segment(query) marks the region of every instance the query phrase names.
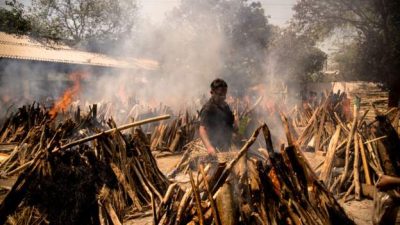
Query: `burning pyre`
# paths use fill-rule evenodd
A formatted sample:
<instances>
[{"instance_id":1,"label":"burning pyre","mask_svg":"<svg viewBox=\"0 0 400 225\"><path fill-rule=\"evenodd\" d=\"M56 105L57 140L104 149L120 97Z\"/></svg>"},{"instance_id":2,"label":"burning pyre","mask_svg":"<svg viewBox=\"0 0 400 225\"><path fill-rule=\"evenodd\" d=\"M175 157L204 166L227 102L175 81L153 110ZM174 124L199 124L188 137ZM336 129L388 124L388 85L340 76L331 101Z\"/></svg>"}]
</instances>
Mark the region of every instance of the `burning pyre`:
<instances>
[{"instance_id":1,"label":"burning pyre","mask_svg":"<svg viewBox=\"0 0 400 225\"><path fill-rule=\"evenodd\" d=\"M120 224L123 219L142 211L154 201L160 201L169 183L165 176L160 172L150 150L148 141L140 129L136 129L129 133L123 134L112 119L107 124L111 128L111 132L99 132L105 129L106 124L101 123L91 113L77 121L71 118L66 118L58 125L47 110L42 109L38 106L24 107L6 123L2 131L2 142L18 141L9 158L0 165L3 176L7 177L18 174L17 180L0 205L0 223L20 223L24 221L28 224ZM80 138L100 133L93 142L82 142ZM79 140L73 145L64 145L72 140ZM14 131L17 135L8 135ZM135 124L144 124L139 121Z\"/></svg>"},{"instance_id":2,"label":"burning pyre","mask_svg":"<svg viewBox=\"0 0 400 225\"><path fill-rule=\"evenodd\" d=\"M0 210L0 220L9 223L68 224L119 224L128 219L147 214L151 208L155 224L234 224L353 224L330 192L347 197L354 192L356 197L364 193L379 172L391 170L383 164L382 156L391 154L386 142L398 136L391 124L398 120L400 113L394 109L380 116L377 130L365 129L373 123L357 115L346 121L341 113L327 108L338 109L341 102L332 102L330 95L316 108L298 137L291 131L300 130L294 120L282 117L289 147L281 147L279 153L274 150L269 129L265 124L257 129L241 150L222 160L212 160L211 165L205 161L197 164L198 171L197 176L187 167L187 154L201 148L201 143L196 139L197 117L187 112L166 123L150 126L144 125L127 133L121 133L113 120L104 120L106 114L104 108L92 106L87 113L67 111L54 118L48 110L38 104L23 107L5 121L0 134L1 142L11 145L8 152L9 156L0 166L4 178L18 175L18 179L3 201ZM192 186L187 190L169 179L158 169L154 155L174 154L180 151L186 151L180 166L182 171L188 171ZM299 149L308 147L316 135L320 135L317 151L326 151L327 158L317 171L318 178ZM257 136L263 131L266 147L249 151ZM341 151L346 167L338 177L334 172ZM244 108L238 115L245 115L254 110L253 106ZM161 107L153 112L165 112Z\"/></svg>"}]
</instances>

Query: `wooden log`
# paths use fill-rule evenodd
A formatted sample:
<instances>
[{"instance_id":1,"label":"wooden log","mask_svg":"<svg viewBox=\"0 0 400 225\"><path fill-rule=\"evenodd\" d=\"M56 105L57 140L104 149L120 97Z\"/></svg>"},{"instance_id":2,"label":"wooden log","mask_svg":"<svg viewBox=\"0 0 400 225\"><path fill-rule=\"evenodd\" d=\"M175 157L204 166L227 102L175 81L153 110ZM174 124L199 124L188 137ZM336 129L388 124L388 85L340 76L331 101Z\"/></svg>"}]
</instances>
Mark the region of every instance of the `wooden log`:
<instances>
[{"instance_id":1,"label":"wooden log","mask_svg":"<svg viewBox=\"0 0 400 225\"><path fill-rule=\"evenodd\" d=\"M361 134L359 137L359 144L361 156L363 168L364 174L366 180L366 184L368 185L372 185L370 173L368 165L368 160L367 160L365 147L362 138Z\"/></svg>"},{"instance_id":2,"label":"wooden log","mask_svg":"<svg viewBox=\"0 0 400 225\"><path fill-rule=\"evenodd\" d=\"M0 224L5 224L8 216L15 211L20 203L24 198L31 181L35 174L35 172L41 161L41 156L42 158L44 151L39 151L41 152L37 153L31 165L27 166L23 172L19 176L14 184L12 188L8 193L0 205Z\"/></svg>"},{"instance_id":3,"label":"wooden log","mask_svg":"<svg viewBox=\"0 0 400 225\"><path fill-rule=\"evenodd\" d=\"M369 140L364 142L364 144L368 144L374 142L384 139L385 139L388 137L385 135L383 136Z\"/></svg>"},{"instance_id":4,"label":"wooden log","mask_svg":"<svg viewBox=\"0 0 400 225\"><path fill-rule=\"evenodd\" d=\"M152 133L150 140L151 141L150 146L150 147L152 150L156 148L157 144L160 131L160 130L162 126L163 125L158 125L160 126L156 127Z\"/></svg>"},{"instance_id":5,"label":"wooden log","mask_svg":"<svg viewBox=\"0 0 400 225\"><path fill-rule=\"evenodd\" d=\"M280 113L281 119L283 123L283 125L287 139L288 145L291 146L294 144L294 141L290 131L289 125L288 121L286 117L283 113Z\"/></svg>"},{"instance_id":6,"label":"wooden log","mask_svg":"<svg viewBox=\"0 0 400 225\"><path fill-rule=\"evenodd\" d=\"M20 166L12 171L9 172L5 175L8 177L13 176L15 174L20 173L18 172L22 171L28 167L33 163L33 160L30 161Z\"/></svg>"},{"instance_id":7,"label":"wooden log","mask_svg":"<svg viewBox=\"0 0 400 225\"><path fill-rule=\"evenodd\" d=\"M336 177L334 181L329 187L329 191L335 194L337 193L335 191L335 193L333 192L337 189L336 188L340 181L340 177Z\"/></svg>"},{"instance_id":8,"label":"wooden log","mask_svg":"<svg viewBox=\"0 0 400 225\"><path fill-rule=\"evenodd\" d=\"M351 128L350 133L348 137L348 141L346 146L345 159L345 164L344 171L342 174L339 184L338 188L341 189L341 188L346 180L347 180L348 176L350 161L350 149L351 145L353 142L353 138L357 127L358 113L358 107L354 107L354 117Z\"/></svg>"},{"instance_id":9,"label":"wooden log","mask_svg":"<svg viewBox=\"0 0 400 225\"><path fill-rule=\"evenodd\" d=\"M139 179L140 182L146 191L151 197L152 193L156 194L160 201L162 201L163 197L162 196L158 191L152 184L151 182L147 182L149 181L145 178L145 174L141 168L139 163L138 163L137 159L135 159L136 163L134 163L133 162L132 167L135 172L135 173Z\"/></svg>"},{"instance_id":10,"label":"wooden log","mask_svg":"<svg viewBox=\"0 0 400 225\"><path fill-rule=\"evenodd\" d=\"M262 129L267 152L268 153L266 158L273 157L274 151L271 135L271 133L267 125L265 124ZM264 152L263 150L262 152ZM269 153L269 157L268 155Z\"/></svg>"},{"instance_id":11,"label":"wooden log","mask_svg":"<svg viewBox=\"0 0 400 225\"><path fill-rule=\"evenodd\" d=\"M175 152L180 140L181 140L182 132L183 131L179 129L176 133L176 134L170 146L169 145L169 149L171 152Z\"/></svg>"},{"instance_id":12,"label":"wooden log","mask_svg":"<svg viewBox=\"0 0 400 225\"><path fill-rule=\"evenodd\" d=\"M151 198L152 213L153 217L153 223L154 225L158 224L158 219L156 211L156 204L155 199L152 193Z\"/></svg>"},{"instance_id":13,"label":"wooden log","mask_svg":"<svg viewBox=\"0 0 400 225\"><path fill-rule=\"evenodd\" d=\"M348 197L354 190L355 186L354 182L353 182L350 187L345 194L343 198L344 202L347 202L348 201Z\"/></svg>"},{"instance_id":14,"label":"wooden log","mask_svg":"<svg viewBox=\"0 0 400 225\"><path fill-rule=\"evenodd\" d=\"M342 122L340 118L335 111L334 114L336 121L341 127L346 134L350 133L350 132L343 122Z\"/></svg>"},{"instance_id":15,"label":"wooden log","mask_svg":"<svg viewBox=\"0 0 400 225\"><path fill-rule=\"evenodd\" d=\"M165 194L161 203L165 205L166 204L167 204L170 199L171 195L175 192L174 191L178 184L176 183L172 183L168 188L166 194Z\"/></svg>"},{"instance_id":16,"label":"wooden log","mask_svg":"<svg viewBox=\"0 0 400 225\"><path fill-rule=\"evenodd\" d=\"M354 137L354 160L353 167L354 177L355 195L355 199L357 200L361 200L361 188L360 184L359 163L359 157L360 153L359 148L359 140L358 135L357 133Z\"/></svg>"},{"instance_id":17,"label":"wooden log","mask_svg":"<svg viewBox=\"0 0 400 225\"><path fill-rule=\"evenodd\" d=\"M299 162L301 164L306 168L309 170L308 173L313 179L318 180L318 178L309 162L308 161L302 151L299 150L297 142L296 143L292 142L293 145L297 155L297 159ZM284 126L287 138L288 138L288 143L289 145L289 140L291 137L290 130L286 128L290 127L287 124L288 122L284 114L281 114L281 118L283 123L284 123ZM266 124L265 125L266 127Z\"/></svg>"},{"instance_id":18,"label":"wooden log","mask_svg":"<svg viewBox=\"0 0 400 225\"><path fill-rule=\"evenodd\" d=\"M113 133L113 132L127 129L145 124L162 120L169 119L171 115L162 115L164 116L160 116L135 122L111 129L102 132L85 138L71 142L67 144L62 146L58 149L53 150L53 152L56 152L60 150L73 147L73 146L81 144L98 138L104 135Z\"/></svg>"},{"instance_id":19,"label":"wooden log","mask_svg":"<svg viewBox=\"0 0 400 225\"><path fill-rule=\"evenodd\" d=\"M339 125L337 125L336 130L329 144L329 145L326 157L324 161L324 163L321 170L320 178L323 182L329 186L328 182L331 175L332 170L333 166L333 161L334 163L336 149L340 135L340 133L341 129Z\"/></svg>"},{"instance_id":20,"label":"wooden log","mask_svg":"<svg viewBox=\"0 0 400 225\"><path fill-rule=\"evenodd\" d=\"M314 112L306 127L303 132L297 140L298 145L300 145L301 146L304 141L305 137L306 137L308 132L312 127L317 117L317 115L320 111L322 108L321 106L316 108Z\"/></svg>"},{"instance_id":21,"label":"wooden log","mask_svg":"<svg viewBox=\"0 0 400 225\"><path fill-rule=\"evenodd\" d=\"M117 179L122 186L124 188L128 195L131 199L133 203L140 212L143 209L140 203L140 201L135 190L133 190L125 178L125 176L121 170L113 163L110 163L110 166L114 173Z\"/></svg>"},{"instance_id":22,"label":"wooden log","mask_svg":"<svg viewBox=\"0 0 400 225\"><path fill-rule=\"evenodd\" d=\"M378 157L378 156L371 143L368 143L367 146L368 151L372 161L371 160L369 164L374 164L374 165L373 169L374 168L382 173L383 171L380 160Z\"/></svg>"},{"instance_id":23,"label":"wooden log","mask_svg":"<svg viewBox=\"0 0 400 225\"><path fill-rule=\"evenodd\" d=\"M190 189L191 190L187 189L180 202L177 212L176 219L174 224L176 225L180 225L181 223L182 217L184 213L187 209L187 206L189 203L192 190Z\"/></svg>"},{"instance_id":24,"label":"wooden log","mask_svg":"<svg viewBox=\"0 0 400 225\"><path fill-rule=\"evenodd\" d=\"M315 151L320 151L321 136L322 136L325 124L326 112L325 113L326 108L325 106L322 110L322 115L317 132L315 138Z\"/></svg>"},{"instance_id":25,"label":"wooden log","mask_svg":"<svg viewBox=\"0 0 400 225\"><path fill-rule=\"evenodd\" d=\"M373 199L374 198L374 194L376 191L376 186L374 185L370 185L362 183L361 186L362 195L369 198L369 199Z\"/></svg>"},{"instance_id":26,"label":"wooden log","mask_svg":"<svg viewBox=\"0 0 400 225\"><path fill-rule=\"evenodd\" d=\"M362 116L361 116L358 124L359 124L358 130L359 129L360 129L364 122L364 120L369 111L370 110L366 110Z\"/></svg>"},{"instance_id":27,"label":"wooden log","mask_svg":"<svg viewBox=\"0 0 400 225\"><path fill-rule=\"evenodd\" d=\"M163 125L165 124L161 125L161 130L156 142L155 147L157 147L162 148L163 146L162 147L164 140L165 134L167 129L167 125Z\"/></svg>"},{"instance_id":28,"label":"wooden log","mask_svg":"<svg viewBox=\"0 0 400 225\"><path fill-rule=\"evenodd\" d=\"M236 210L235 204L232 193L232 186L229 182L225 182L222 186L223 187L219 188L215 195L216 195L216 199L215 201L218 212L222 212L219 214L220 222L221 220L221 225L235 225L237 220L238 220L238 216Z\"/></svg>"},{"instance_id":29,"label":"wooden log","mask_svg":"<svg viewBox=\"0 0 400 225\"><path fill-rule=\"evenodd\" d=\"M98 203L99 219L100 225L107 225L108 223L106 217L106 213L103 206L99 203Z\"/></svg>"},{"instance_id":30,"label":"wooden log","mask_svg":"<svg viewBox=\"0 0 400 225\"><path fill-rule=\"evenodd\" d=\"M211 192L214 193L219 189L226 180L230 173L233 168L239 160L242 157L246 154L249 148L256 140L259 133L266 125L267 124L263 124L263 125L257 128L241 149L235 158L229 162L229 163L225 168L221 175L218 179L216 183L214 185Z\"/></svg>"},{"instance_id":31,"label":"wooden log","mask_svg":"<svg viewBox=\"0 0 400 225\"><path fill-rule=\"evenodd\" d=\"M104 204L104 205L109 216L111 220L114 225L122 225L122 224L119 219L114 209L109 201L105 201Z\"/></svg>"},{"instance_id":32,"label":"wooden log","mask_svg":"<svg viewBox=\"0 0 400 225\"><path fill-rule=\"evenodd\" d=\"M190 170L189 174L191 186L192 186L193 194L196 204L196 209L198 216L200 225L204 225L204 216L202 210L202 208L200 200L200 196L198 192L197 187L193 178L193 175L191 171Z\"/></svg>"}]
</instances>

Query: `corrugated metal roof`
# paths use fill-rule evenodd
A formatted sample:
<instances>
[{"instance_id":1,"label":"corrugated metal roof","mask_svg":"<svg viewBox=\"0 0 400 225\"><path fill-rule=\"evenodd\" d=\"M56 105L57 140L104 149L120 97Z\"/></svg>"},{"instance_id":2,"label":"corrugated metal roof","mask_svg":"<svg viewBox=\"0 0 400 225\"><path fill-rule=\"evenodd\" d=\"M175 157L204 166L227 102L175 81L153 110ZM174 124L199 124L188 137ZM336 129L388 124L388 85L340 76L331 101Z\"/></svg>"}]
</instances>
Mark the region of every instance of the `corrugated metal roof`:
<instances>
[{"instance_id":1,"label":"corrugated metal roof","mask_svg":"<svg viewBox=\"0 0 400 225\"><path fill-rule=\"evenodd\" d=\"M102 54L82 51L74 49L64 45L48 42L43 43L27 36L19 36L0 32L0 58L4 58L39 61L50 62L74 64L119 68L134 69L156 69L158 66L156 62L149 64L147 60L144 60L144 64L141 59L133 59L129 60L115 58Z\"/></svg>"}]
</instances>

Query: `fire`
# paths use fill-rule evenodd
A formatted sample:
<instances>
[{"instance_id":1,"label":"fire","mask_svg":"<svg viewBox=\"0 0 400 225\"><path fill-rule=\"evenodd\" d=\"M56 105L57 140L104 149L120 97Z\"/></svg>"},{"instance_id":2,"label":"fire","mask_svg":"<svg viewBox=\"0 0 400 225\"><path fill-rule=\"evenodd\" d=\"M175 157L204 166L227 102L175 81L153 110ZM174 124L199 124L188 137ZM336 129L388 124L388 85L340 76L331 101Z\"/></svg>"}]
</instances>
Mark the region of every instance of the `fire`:
<instances>
[{"instance_id":1,"label":"fire","mask_svg":"<svg viewBox=\"0 0 400 225\"><path fill-rule=\"evenodd\" d=\"M69 77L74 83L72 87L67 89L61 97L56 102L52 109L50 110L49 114L53 120L54 117L55 118L58 112L66 110L68 107L72 102L74 97L79 93L80 89L80 81L83 75L82 73L76 72L77 73L72 73Z\"/></svg>"},{"instance_id":2,"label":"fire","mask_svg":"<svg viewBox=\"0 0 400 225\"><path fill-rule=\"evenodd\" d=\"M278 177L277 174L276 170L274 168L272 169L271 169L268 175L272 182L274 190L277 195L280 195L281 185Z\"/></svg>"}]
</instances>

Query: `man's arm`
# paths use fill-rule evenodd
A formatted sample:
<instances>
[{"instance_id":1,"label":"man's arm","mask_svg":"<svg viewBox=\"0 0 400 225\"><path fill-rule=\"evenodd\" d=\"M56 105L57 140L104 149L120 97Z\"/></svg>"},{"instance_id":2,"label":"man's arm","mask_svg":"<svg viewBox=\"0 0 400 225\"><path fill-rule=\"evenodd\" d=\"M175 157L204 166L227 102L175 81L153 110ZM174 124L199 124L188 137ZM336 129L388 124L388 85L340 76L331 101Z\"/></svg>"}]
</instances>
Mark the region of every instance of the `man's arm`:
<instances>
[{"instance_id":1,"label":"man's arm","mask_svg":"<svg viewBox=\"0 0 400 225\"><path fill-rule=\"evenodd\" d=\"M214 147L211 143L209 137L206 127L202 125L200 125L199 130L199 134L201 139L209 154L213 154L217 152L216 151Z\"/></svg>"}]
</instances>

